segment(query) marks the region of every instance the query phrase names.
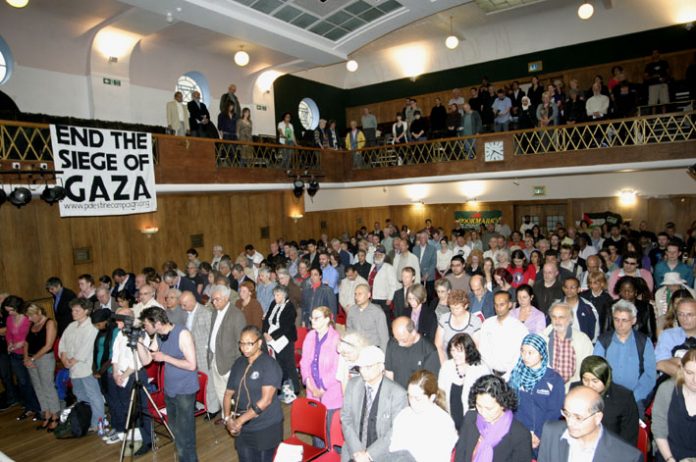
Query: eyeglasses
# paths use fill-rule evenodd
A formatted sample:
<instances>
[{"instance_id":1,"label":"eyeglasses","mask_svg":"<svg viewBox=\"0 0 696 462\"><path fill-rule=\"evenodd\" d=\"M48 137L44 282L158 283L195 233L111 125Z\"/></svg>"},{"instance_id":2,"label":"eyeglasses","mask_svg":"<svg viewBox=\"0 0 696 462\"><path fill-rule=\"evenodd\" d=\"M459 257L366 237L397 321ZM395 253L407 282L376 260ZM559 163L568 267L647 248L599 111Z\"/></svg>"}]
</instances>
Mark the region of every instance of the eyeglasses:
<instances>
[{"instance_id":1,"label":"eyeglasses","mask_svg":"<svg viewBox=\"0 0 696 462\"><path fill-rule=\"evenodd\" d=\"M613 321L616 323L629 323L633 321L630 319L626 319L615 317L613 317Z\"/></svg>"},{"instance_id":2,"label":"eyeglasses","mask_svg":"<svg viewBox=\"0 0 696 462\"><path fill-rule=\"evenodd\" d=\"M696 317L696 313L678 312L677 315L678 318L685 319L691 319L695 317Z\"/></svg>"},{"instance_id":3,"label":"eyeglasses","mask_svg":"<svg viewBox=\"0 0 696 462\"><path fill-rule=\"evenodd\" d=\"M214 302L218 302L224 299L221 297L213 297L210 299Z\"/></svg>"},{"instance_id":4,"label":"eyeglasses","mask_svg":"<svg viewBox=\"0 0 696 462\"><path fill-rule=\"evenodd\" d=\"M243 342L239 341L238 343L239 347L251 347L257 343L260 339L258 339L252 342Z\"/></svg>"},{"instance_id":5,"label":"eyeglasses","mask_svg":"<svg viewBox=\"0 0 696 462\"><path fill-rule=\"evenodd\" d=\"M561 409L561 413L567 421L573 421L577 423L582 423L589 419L591 417L598 413L598 411L596 411L592 413L585 417L582 417L576 414L572 413L571 413L565 409Z\"/></svg>"}]
</instances>

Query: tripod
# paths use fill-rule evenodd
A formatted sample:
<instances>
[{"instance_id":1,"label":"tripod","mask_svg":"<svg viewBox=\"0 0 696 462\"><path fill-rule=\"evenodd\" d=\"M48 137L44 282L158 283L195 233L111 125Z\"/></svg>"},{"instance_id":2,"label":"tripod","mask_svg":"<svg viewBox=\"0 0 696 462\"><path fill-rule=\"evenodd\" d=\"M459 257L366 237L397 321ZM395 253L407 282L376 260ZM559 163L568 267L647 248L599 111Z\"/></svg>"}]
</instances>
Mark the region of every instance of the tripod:
<instances>
[{"instance_id":1,"label":"tripod","mask_svg":"<svg viewBox=\"0 0 696 462\"><path fill-rule=\"evenodd\" d=\"M140 364L138 356L136 352L136 346L130 346L136 368L133 387L131 393L128 411L126 421L126 433L123 440L121 448L119 462L123 462L125 458L125 452L127 444L131 448L130 460L134 460L135 432L136 424L140 422L143 418L141 408L141 402L140 391L144 392L149 402L166 429L173 443L175 439L172 431L154 401L150 393L140 379L139 373L140 369L139 364ZM153 450L154 448L154 437L153 439Z\"/></svg>"}]
</instances>

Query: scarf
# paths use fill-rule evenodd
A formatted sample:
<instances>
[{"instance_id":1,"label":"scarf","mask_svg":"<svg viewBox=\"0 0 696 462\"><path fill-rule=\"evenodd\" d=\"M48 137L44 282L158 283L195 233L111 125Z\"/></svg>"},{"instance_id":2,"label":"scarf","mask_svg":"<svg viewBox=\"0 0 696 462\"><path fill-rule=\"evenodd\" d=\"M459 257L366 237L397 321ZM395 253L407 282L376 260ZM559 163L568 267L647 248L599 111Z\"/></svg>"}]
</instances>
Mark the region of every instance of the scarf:
<instances>
[{"instance_id":1,"label":"scarf","mask_svg":"<svg viewBox=\"0 0 696 462\"><path fill-rule=\"evenodd\" d=\"M546 372L548 364L548 357L546 341L539 334L529 334L523 338L522 345L527 345L531 346L538 351L541 357L541 367L534 369L527 366L520 357L510 376L509 385L519 393L520 389L530 392L542 378Z\"/></svg>"},{"instance_id":2,"label":"scarf","mask_svg":"<svg viewBox=\"0 0 696 462\"><path fill-rule=\"evenodd\" d=\"M480 435L479 442L476 449L472 462L493 462L494 447L498 445L504 436L508 434L513 420L513 412L507 409L496 422L492 423L487 422L479 413L476 419L476 425Z\"/></svg>"}]
</instances>

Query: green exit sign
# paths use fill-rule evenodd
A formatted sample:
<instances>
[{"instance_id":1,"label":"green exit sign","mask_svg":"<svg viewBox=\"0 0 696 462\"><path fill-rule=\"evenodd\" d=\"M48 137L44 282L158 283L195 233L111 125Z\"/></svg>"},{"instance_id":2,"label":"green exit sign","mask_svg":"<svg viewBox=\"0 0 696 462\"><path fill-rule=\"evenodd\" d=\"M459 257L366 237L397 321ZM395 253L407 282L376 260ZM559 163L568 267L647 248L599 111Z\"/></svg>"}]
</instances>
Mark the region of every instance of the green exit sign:
<instances>
[{"instance_id":1,"label":"green exit sign","mask_svg":"<svg viewBox=\"0 0 696 462\"><path fill-rule=\"evenodd\" d=\"M545 186L541 185L537 186L533 186L533 195L536 196L545 196L546 194L546 190Z\"/></svg>"},{"instance_id":2,"label":"green exit sign","mask_svg":"<svg viewBox=\"0 0 696 462\"><path fill-rule=\"evenodd\" d=\"M107 78L108 77L103 77L103 84L107 85L120 86L121 86L121 81L117 79Z\"/></svg>"}]
</instances>

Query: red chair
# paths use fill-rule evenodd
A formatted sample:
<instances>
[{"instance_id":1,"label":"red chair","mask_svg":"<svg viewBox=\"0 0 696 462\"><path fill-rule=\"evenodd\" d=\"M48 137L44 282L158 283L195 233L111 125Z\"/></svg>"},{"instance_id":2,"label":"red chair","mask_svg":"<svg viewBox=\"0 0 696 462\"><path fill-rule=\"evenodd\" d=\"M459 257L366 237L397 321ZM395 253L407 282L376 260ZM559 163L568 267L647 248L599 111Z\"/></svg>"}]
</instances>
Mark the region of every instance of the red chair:
<instances>
[{"instance_id":1,"label":"red chair","mask_svg":"<svg viewBox=\"0 0 696 462\"><path fill-rule=\"evenodd\" d=\"M649 436L648 432L647 427L645 427L643 423L639 421L638 436L637 447L643 455L643 460L646 461L648 460L649 444Z\"/></svg>"},{"instance_id":2,"label":"red chair","mask_svg":"<svg viewBox=\"0 0 696 462\"><path fill-rule=\"evenodd\" d=\"M163 389L159 389L151 394L152 398L158 410L162 415L163 419L160 419L157 413L150 402L148 400L148 407L153 420L159 423L163 421L167 421L166 407ZM206 388L208 379L207 375L199 371L198 374L199 389L196 395L196 403L202 403L202 409L196 409L194 412L194 416L202 415L208 412ZM161 375L163 379L163 366Z\"/></svg>"},{"instance_id":3,"label":"red chair","mask_svg":"<svg viewBox=\"0 0 696 462\"><path fill-rule=\"evenodd\" d=\"M283 441L286 444L298 445L303 447L303 462L311 461L328 452L328 442L326 432L326 424L327 410L325 406L318 401L300 397L293 402L290 413L291 436ZM297 433L301 433L322 439L325 448L318 448L303 442L298 438Z\"/></svg>"},{"instance_id":4,"label":"red chair","mask_svg":"<svg viewBox=\"0 0 696 462\"><path fill-rule=\"evenodd\" d=\"M340 462L341 458L341 454L335 449L342 448L344 444L344 438L340 418L340 410L336 410L333 414L331 419L329 441L330 443L328 452L315 459L316 462Z\"/></svg>"},{"instance_id":5,"label":"red chair","mask_svg":"<svg viewBox=\"0 0 696 462\"><path fill-rule=\"evenodd\" d=\"M206 389L208 381L208 376L204 373L199 371L198 374L199 385L199 389L196 395L196 404L200 403L202 405L202 409L196 409L193 416L197 416L205 414L208 412L207 400L207 396Z\"/></svg>"},{"instance_id":6,"label":"red chair","mask_svg":"<svg viewBox=\"0 0 696 462\"><path fill-rule=\"evenodd\" d=\"M148 379L148 383L154 384L156 390L160 390L163 379L163 368L161 364L153 361L149 365L144 368L146 372Z\"/></svg>"},{"instance_id":7,"label":"red chair","mask_svg":"<svg viewBox=\"0 0 696 462\"><path fill-rule=\"evenodd\" d=\"M305 327L297 327L297 339L295 343L295 360L296 368L300 369L300 362L302 355L302 346L307 335L309 331L309 329Z\"/></svg>"}]
</instances>

